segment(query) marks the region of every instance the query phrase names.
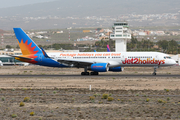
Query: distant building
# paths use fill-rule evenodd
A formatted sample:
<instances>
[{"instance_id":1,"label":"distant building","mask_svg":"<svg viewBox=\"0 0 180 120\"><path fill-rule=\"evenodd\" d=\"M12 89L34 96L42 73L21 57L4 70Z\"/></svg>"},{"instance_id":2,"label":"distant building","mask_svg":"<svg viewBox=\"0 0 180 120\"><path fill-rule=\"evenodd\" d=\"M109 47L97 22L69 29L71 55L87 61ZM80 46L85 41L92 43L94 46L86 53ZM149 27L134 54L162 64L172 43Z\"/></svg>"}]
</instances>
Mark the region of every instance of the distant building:
<instances>
[{"instance_id":1,"label":"distant building","mask_svg":"<svg viewBox=\"0 0 180 120\"><path fill-rule=\"evenodd\" d=\"M39 31L41 32L36 32L36 34L46 34L48 32L46 31Z\"/></svg>"},{"instance_id":2,"label":"distant building","mask_svg":"<svg viewBox=\"0 0 180 120\"><path fill-rule=\"evenodd\" d=\"M148 34L145 32L139 32L139 36L146 36Z\"/></svg>"},{"instance_id":3,"label":"distant building","mask_svg":"<svg viewBox=\"0 0 180 120\"><path fill-rule=\"evenodd\" d=\"M107 35L105 36L109 36L112 32L108 32L104 34Z\"/></svg>"},{"instance_id":4,"label":"distant building","mask_svg":"<svg viewBox=\"0 0 180 120\"><path fill-rule=\"evenodd\" d=\"M0 55L0 61L1 61L3 65L22 65L26 66L30 64L29 63L23 62L17 60L13 57L12 57L5 55Z\"/></svg>"},{"instance_id":5,"label":"distant building","mask_svg":"<svg viewBox=\"0 0 180 120\"><path fill-rule=\"evenodd\" d=\"M62 33L63 33L63 31L58 31L55 33L59 33L57 34Z\"/></svg>"},{"instance_id":6,"label":"distant building","mask_svg":"<svg viewBox=\"0 0 180 120\"><path fill-rule=\"evenodd\" d=\"M106 35L104 33L100 33L99 36L100 37L104 37Z\"/></svg>"},{"instance_id":7,"label":"distant building","mask_svg":"<svg viewBox=\"0 0 180 120\"><path fill-rule=\"evenodd\" d=\"M108 39L110 37L106 36L99 37L100 40L104 39Z\"/></svg>"},{"instance_id":8,"label":"distant building","mask_svg":"<svg viewBox=\"0 0 180 120\"><path fill-rule=\"evenodd\" d=\"M108 29L104 29L104 32L109 33L109 32L112 33L112 30Z\"/></svg>"},{"instance_id":9,"label":"distant building","mask_svg":"<svg viewBox=\"0 0 180 120\"><path fill-rule=\"evenodd\" d=\"M153 48L158 49L160 47L158 45L154 45Z\"/></svg>"},{"instance_id":10,"label":"distant building","mask_svg":"<svg viewBox=\"0 0 180 120\"><path fill-rule=\"evenodd\" d=\"M86 41L91 40L95 40L95 38L87 36L83 38L78 38L77 41Z\"/></svg>"},{"instance_id":11,"label":"distant building","mask_svg":"<svg viewBox=\"0 0 180 120\"><path fill-rule=\"evenodd\" d=\"M103 33L104 31L104 29L102 29L98 32Z\"/></svg>"},{"instance_id":12,"label":"distant building","mask_svg":"<svg viewBox=\"0 0 180 120\"><path fill-rule=\"evenodd\" d=\"M38 36L35 37L41 39L44 37L42 35L38 35Z\"/></svg>"},{"instance_id":13,"label":"distant building","mask_svg":"<svg viewBox=\"0 0 180 120\"><path fill-rule=\"evenodd\" d=\"M37 37L35 38L44 39L42 38L47 39L49 38L46 36L39 35L34 37Z\"/></svg>"},{"instance_id":14,"label":"distant building","mask_svg":"<svg viewBox=\"0 0 180 120\"><path fill-rule=\"evenodd\" d=\"M180 33L178 32L171 32L172 35L180 35Z\"/></svg>"},{"instance_id":15,"label":"distant building","mask_svg":"<svg viewBox=\"0 0 180 120\"><path fill-rule=\"evenodd\" d=\"M88 30L83 30L83 33L90 33L92 31Z\"/></svg>"},{"instance_id":16,"label":"distant building","mask_svg":"<svg viewBox=\"0 0 180 120\"><path fill-rule=\"evenodd\" d=\"M156 34L160 36L163 35L165 35L165 32L163 31L156 31Z\"/></svg>"},{"instance_id":17,"label":"distant building","mask_svg":"<svg viewBox=\"0 0 180 120\"><path fill-rule=\"evenodd\" d=\"M1 49L0 54L1 55L22 55L22 52L20 51L14 51L13 49L13 52L10 48L9 50L7 49L3 51Z\"/></svg>"}]
</instances>

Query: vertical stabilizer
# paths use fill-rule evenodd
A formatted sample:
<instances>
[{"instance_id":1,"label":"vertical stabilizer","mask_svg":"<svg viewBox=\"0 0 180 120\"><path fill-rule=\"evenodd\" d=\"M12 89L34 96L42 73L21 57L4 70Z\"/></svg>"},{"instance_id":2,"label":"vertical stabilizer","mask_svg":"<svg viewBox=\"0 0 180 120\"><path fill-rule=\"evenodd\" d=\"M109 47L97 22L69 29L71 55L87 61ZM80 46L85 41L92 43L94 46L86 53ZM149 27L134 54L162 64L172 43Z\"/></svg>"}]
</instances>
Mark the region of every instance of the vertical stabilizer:
<instances>
[{"instance_id":1,"label":"vertical stabilizer","mask_svg":"<svg viewBox=\"0 0 180 120\"><path fill-rule=\"evenodd\" d=\"M111 52L110 49L109 45L107 45L107 52Z\"/></svg>"},{"instance_id":2,"label":"vertical stabilizer","mask_svg":"<svg viewBox=\"0 0 180 120\"><path fill-rule=\"evenodd\" d=\"M19 46L21 50L23 55L32 55L32 54L34 55L38 53L42 53L41 49L35 44L33 40L31 40L31 38L20 28L14 28L14 32L16 36L16 37L18 40Z\"/></svg>"}]
</instances>

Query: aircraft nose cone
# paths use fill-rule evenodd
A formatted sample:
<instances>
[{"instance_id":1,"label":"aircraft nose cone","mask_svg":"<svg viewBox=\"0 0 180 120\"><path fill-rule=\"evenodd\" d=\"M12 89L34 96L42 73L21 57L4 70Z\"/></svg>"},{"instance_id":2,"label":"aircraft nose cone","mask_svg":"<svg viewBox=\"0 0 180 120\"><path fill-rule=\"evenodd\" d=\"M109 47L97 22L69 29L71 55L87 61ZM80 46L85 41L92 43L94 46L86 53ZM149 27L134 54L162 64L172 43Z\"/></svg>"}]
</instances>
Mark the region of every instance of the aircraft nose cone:
<instances>
[{"instance_id":1,"label":"aircraft nose cone","mask_svg":"<svg viewBox=\"0 0 180 120\"><path fill-rule=\"evenodd\" d=\"M176 65L177 64L175 60L171 60L171 64Z\"/></svg>"}]
</instances>

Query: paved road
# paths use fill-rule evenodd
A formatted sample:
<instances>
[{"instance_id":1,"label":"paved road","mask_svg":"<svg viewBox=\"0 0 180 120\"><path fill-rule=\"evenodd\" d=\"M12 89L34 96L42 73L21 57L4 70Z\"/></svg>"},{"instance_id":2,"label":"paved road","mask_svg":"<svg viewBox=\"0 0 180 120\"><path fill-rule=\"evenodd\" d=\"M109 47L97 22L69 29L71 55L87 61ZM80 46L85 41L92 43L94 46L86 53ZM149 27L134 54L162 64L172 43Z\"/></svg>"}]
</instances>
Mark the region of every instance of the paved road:
<instances>
[{"instance_id":1,"label":"paved road","mask_svg":"<svg viewBox=\"0 0 180 120\"><path fill-rule=\"evenodd\" d=\"M130 74L129 76L129 74L117 75L100 75L96 76L92 75L94 76L90 75L86 76L77 75L73 75L69 74L71 75L0 75L0 78L33 78L33 77L37 78L35 77L40 78L55 77L65 77L80 78L78 77L84 78L82 77L86 78L90 78L105 77L129 77L133 78L134 77L138 78L153 77L160 77L158 78L163 77L169 77L176 78L180 78L180 75L164 75L166 74L162 75L158 75L154 76L150 75L134 75Z\"/></svg>"}]
</instances>

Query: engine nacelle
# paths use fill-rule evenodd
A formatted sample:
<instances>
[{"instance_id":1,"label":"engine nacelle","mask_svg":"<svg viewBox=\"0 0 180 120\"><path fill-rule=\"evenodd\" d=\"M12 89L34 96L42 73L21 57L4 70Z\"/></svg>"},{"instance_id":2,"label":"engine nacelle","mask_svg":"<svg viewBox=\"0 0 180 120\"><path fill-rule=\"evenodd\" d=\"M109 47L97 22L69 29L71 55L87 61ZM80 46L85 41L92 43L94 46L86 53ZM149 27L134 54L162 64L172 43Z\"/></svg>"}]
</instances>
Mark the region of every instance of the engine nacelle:
<instances>
[{"instance_id":1,"label":"engine nacelle","mask_svg":"<svg viewBox=\"0 0 180 120\"><path fill-rule=\"evenodd\" d=\"M89 68L91 68L89 70L96 72L105 72L109 71L108 63L94 63L96 64L92 64Z\"/></svg>"},{"instance_id":2,"label":"engine nacelle","mask_svg":"<svg viewBox=\"0 0 180 120\"><path fill-rule=\"evenodd\" d=\"M109 71L116 72L122 72L124 69L124 67L115 67L113 68L109 68Z\"/></svg>"}]
</instances>

